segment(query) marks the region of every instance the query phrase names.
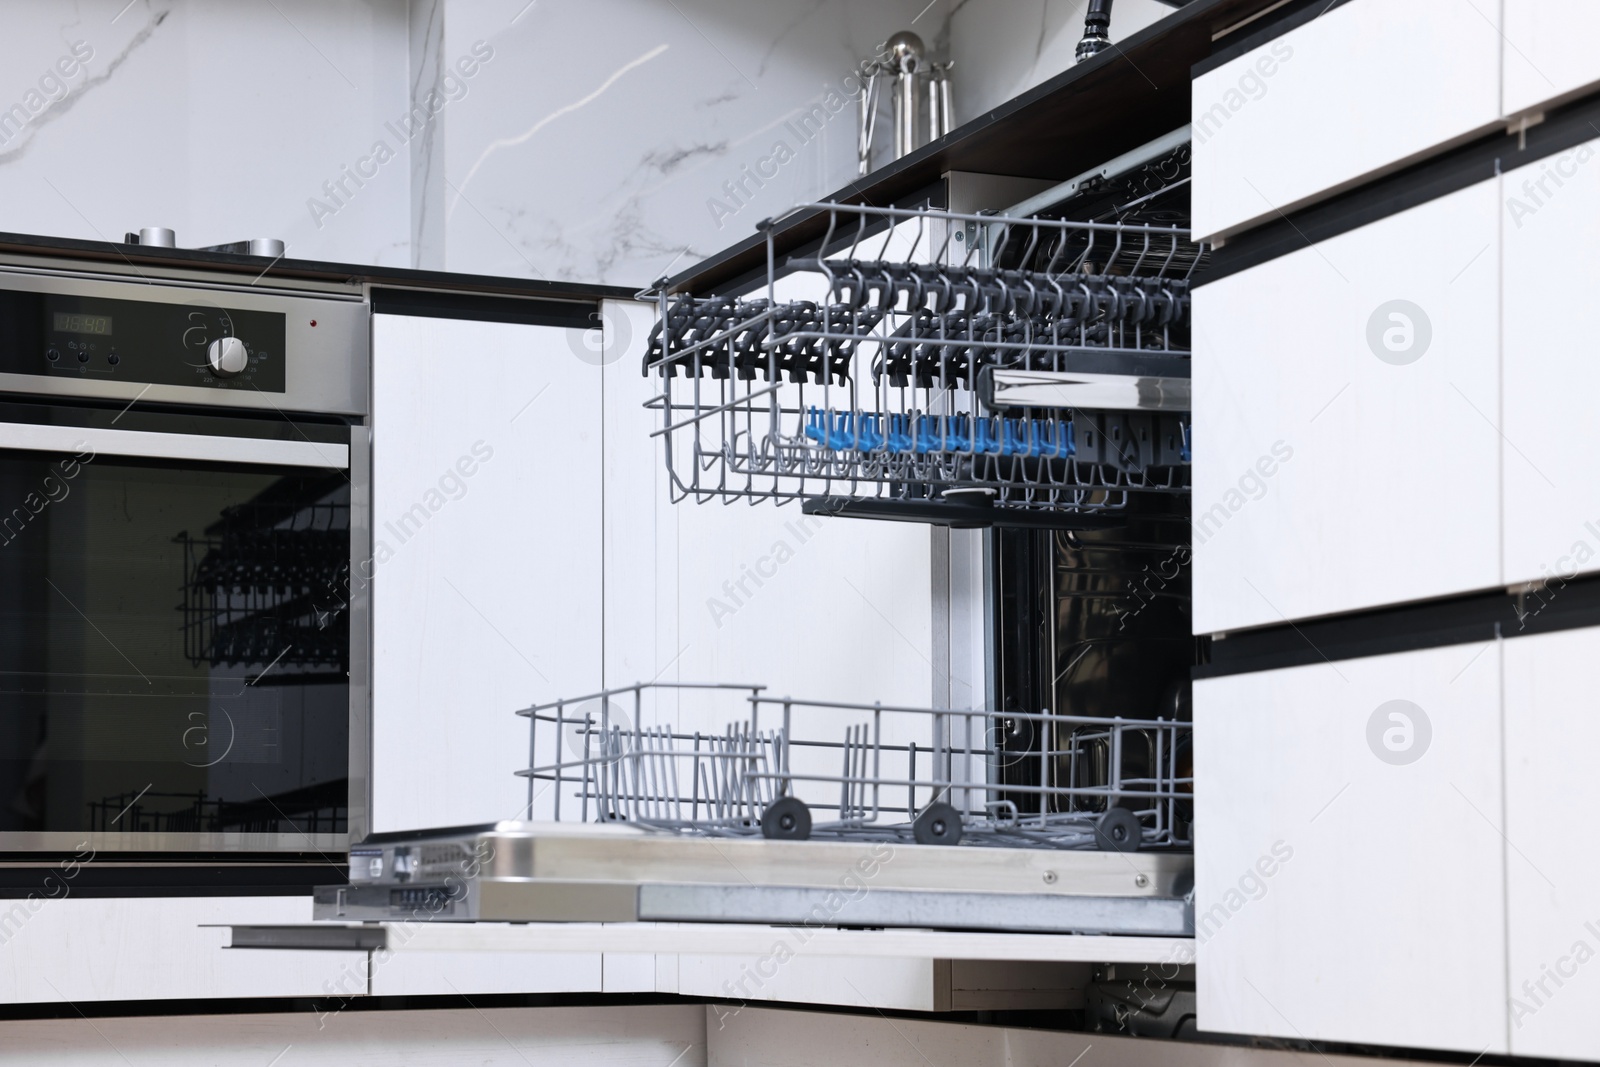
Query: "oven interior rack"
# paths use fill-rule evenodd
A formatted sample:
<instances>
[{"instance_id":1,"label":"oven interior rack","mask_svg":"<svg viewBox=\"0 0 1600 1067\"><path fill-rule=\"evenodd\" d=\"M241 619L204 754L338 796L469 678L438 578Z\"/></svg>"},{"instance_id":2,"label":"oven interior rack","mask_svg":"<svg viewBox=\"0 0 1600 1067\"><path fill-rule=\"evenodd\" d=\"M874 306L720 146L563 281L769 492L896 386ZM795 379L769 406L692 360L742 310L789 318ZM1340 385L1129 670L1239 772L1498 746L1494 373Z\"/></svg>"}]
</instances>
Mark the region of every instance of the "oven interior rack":
<instances>
[{"instance_id":1,"label":"oven interior rack","mask_svg":"<svg viewBox=\"0 0 1600 1067\"><path fill-rule=\"evenodd\" d=\"M196 666L271 666L280 682L297 670L347 671L348 667L348 627L331 625L322 606L341 602L348 583L350 543L348 482L340 475L293 475L284 477L249 502L229 509L199 537L184 532L177 538L186 550L182 605L186 653Z\"/></svg>"}]
</instances>

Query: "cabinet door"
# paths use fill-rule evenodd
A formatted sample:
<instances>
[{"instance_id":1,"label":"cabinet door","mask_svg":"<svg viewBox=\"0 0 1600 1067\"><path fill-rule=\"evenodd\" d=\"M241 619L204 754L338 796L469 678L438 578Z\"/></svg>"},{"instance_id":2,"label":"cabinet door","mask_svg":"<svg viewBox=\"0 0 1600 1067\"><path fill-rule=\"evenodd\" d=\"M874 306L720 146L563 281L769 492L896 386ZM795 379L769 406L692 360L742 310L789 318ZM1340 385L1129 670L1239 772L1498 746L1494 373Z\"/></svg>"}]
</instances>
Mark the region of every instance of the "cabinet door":
<instances>
[{"instance_id":1,"label":"cabinet door","mask_svg":"<svg viewBox=\"0 0 1600 1067\"><path fill-rule=\"evenodd\" d=\"M1499 120L1500 43L1497 6L1468 0L1353 0L1195 79L1192 100L1194 157L1193 226L1196 235L1227 235L1419 157L1491 127Z\"/></svg>"},{"instance_id":2,"label":"cabinet door","mask_svg":"<svg viewBox=\"0 0 1600 1067\"><path fill-rule=\"evenodd\" d=\"M1195 686L1196 922L1199 1026L1208 1031L1482 1052L1506 1050L1506 1028L1499 651L1493 646L1458 646L1199 681Z\"/></svg>"},{"instance_id":3,"label":"cabinet door","mask_svg":"<svg viewBox=\"0 0 1600 1067\"><path fill-rule=\"evenodd\" d=\"M1499 585L1498 185L1490 180L1204 286L1194 293L1194 600L1196 633L1220 632L1479 589Z\"/></svg>"},{"instance_id":4,"label":"cabinet door","mask_svg":"<svg viewBox=\"0 0 1600 1067\"><path fill-rule=\"evenodd\" d=\"M1591 307L1600 275L1600 142L1596 140L1560 155L1504 174L1503 388L1504 392L1504 575L1507 583L1570 577L1600 568L1600 483L1593 475L1593 459L1600 440L1592 399L1600 392L1600 373L1585 332L1568 310Z\"/></svg>"},{"instance_id":5,"label":"cabinet door","mask_svg":"<svg viewBox=\"0 0 1600 1067\"><path fill-rule=\"evenodd\" d=\"M1600 907L1596 903L1596 886L1600 884L1600 858L1583 828L1600 805L1600 781L1595 777L1594 754L1600 747L1600 630L1586 629L1512 640L1505 643L1506 827L1510 962L1511 1052L1522 1056L1600 1060L1600 1028L1596 1027L1596 1005L1600 1003Z\"/></svg>"},{"instance_id":6,"label":"cabinet door","mask_svg":"<svg viewBox=\"0 0 1600 1067\"><path fill-rule=\"evenodd\" d=\"M596 331L380 316L374 340L374 829L383 830L514 819L527 809L526 782L514 775L528 760L528 723L513 712L526 705L641 681L752 682L804 698L929 705L933 683L930 534L922 525L804 517L796 507L671 504L659 441L650 437L659 415L642 407L656 386L639 374L652 309L610 302ZM721 731L742 705L663 697L646 705L647 725ZM495 353L493 377L461 373L469 357ZM550 817L547 791L530 814Z\"/></svg>"},{"instance_id":7,"label":"cabinet door","mask_svg":"<svg viewBox=\"0 0 1600 1067\"><path fill-rule=\"evenodd\" d=\"M601 676L601 483L600 374L574 350L571 331L557 327L377 316L374 325L373 446L373 756L374 830L480 823L518 817L527 802L526 783L514 773L528 764L528 728L514 711L538 701L593 691Z\"/></svg>"},{"instance_id":8,"label":"cabinet door","mask_svg":"<svg viewBox=\"0 0 1600 1067\"><path fill-rule=\"evenodd\" d=\"M1502 0L1506 46L1504 50L1504 108L1506 115L1518 115L1591 90L1600 84L1600 53L1593 45L1600 33L1600 6L1589 0Z\"/></svg>"}]
</instances>

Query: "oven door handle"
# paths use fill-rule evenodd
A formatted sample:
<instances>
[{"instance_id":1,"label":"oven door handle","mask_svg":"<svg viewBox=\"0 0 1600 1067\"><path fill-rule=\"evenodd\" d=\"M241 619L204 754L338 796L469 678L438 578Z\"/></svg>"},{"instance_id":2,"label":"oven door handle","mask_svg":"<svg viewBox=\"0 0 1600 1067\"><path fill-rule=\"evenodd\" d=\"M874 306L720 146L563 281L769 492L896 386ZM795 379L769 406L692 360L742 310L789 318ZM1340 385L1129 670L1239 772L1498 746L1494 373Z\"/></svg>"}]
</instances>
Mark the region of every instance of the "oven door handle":
<instances>
[{"instance_id":1,"label":"oven door handle","mask_svg":"<svg viewBox=\"0 0 1600 1067\"><path fill-rule=\"evenodd\" d=\"M18 423L0 423L0 450L19 450L177 460L340 469L349 468L349 445L320 442L280 440Z\"/></svg>"}]
</instances>

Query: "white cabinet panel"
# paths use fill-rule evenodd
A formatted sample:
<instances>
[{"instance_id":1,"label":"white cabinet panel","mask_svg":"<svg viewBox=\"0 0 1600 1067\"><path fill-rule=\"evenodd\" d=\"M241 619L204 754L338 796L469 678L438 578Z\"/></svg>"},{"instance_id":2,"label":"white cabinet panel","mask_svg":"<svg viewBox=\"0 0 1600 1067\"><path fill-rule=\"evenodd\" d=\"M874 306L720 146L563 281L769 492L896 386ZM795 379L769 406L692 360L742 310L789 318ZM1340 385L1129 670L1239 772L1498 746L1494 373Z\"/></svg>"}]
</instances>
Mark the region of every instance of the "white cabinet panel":
<instances>
[{"instance_id":1,"label":"white cabinet panel","mask_svg":"<svg viewBox=\"0 0 1600 1067\"><path fill-rule=\"evenodd\" d=\"M756 682L800 697L928 705L933 691L931 536L926 526L804 517L797 508L671 504L659 442L649 436L659 415L642 407L656 386L639 373L654 309L629 302L607 302L599 339L577 330L380 316L374 342L375 623L374 688L374 826L381 830L515 818L526 805L527 724L512 713L530 703L641 681ZM740 705L671 699L650 704L646 723L720 730ZM495 354L493 377L461 372L487 352ZM441 476L461 472L441 494ZM548 817L546 795L532 813Z\"/></svg>"},{"instance_id":2,"label":"white cabinet panel","mask_svg":"<svg viewBox=\"0 0 1600 1067\"><path fill-rule=\"evenodd\" d=\"M603 307L604 356L601 376L605 417L604 516L605 574L605 685L614 686L653 680L677 661L676 617L678 553L676 510L668 501L668 480L660 439L650 436L660 425L660 413L643 405L659 392L659 379L645 377L641 371L647 340L654 323L655 305L624 301L606 301ZM584 692L599 688L599 677Z\"/></svg>"},{"instance_id":3,"label":"white cabinet panel","mask_svg":"<svg viewBox=\"0 0 1600 1067\"><path fill-rule=\"evenodd\" d=\"M1481 1052L1506 1050L1506 1028L1499 651L1493 646L1459 646L1199 681L1195 687L1197 1019L1204 1030Z\"/></svg>"},{"instance_id":4,"label":"white cabinet panel","mask_svg":"<svg viewBox=\"0 0 1600 1067\"><path fill-rule=\"evenodd\" d=\"M526 325L378 316L374 328L374 686L373 691L374 829L385 830L482 822L516 817L526 806L526 784L513 773L527 765L528 723L513 713L532 702L592 691L601 667L601 387L599 371L575 350L571 330Z\"/></svg>"},{"instance_id":5,"label":"white cabinet panel","mask_svg":"<svg viewBox=\"0 0 1600 1067\"><path fill-rule=\"evenodd\" d=\"M1600 83L1600 51L1593 46L1600 33L1600 7L1591 0L1502 0L1505 38L1503 98L1506 115L1516 115L1577 94Z\"/></svg>"},{"instance_id":6,"label":"white cabinet panel","mask_svg":"<svg viewBox=\"0 0 1600 1067\"><path fill-rule=\"evenodd\" d=\"M351 995L365 992L366 952L225 950L228 933L215 925L235 923L292 924L310 921L309 897L232 897L46 898L38 895L0 901L0 1003L62 1003L92 1001Z\"/></svg>"},{"instance_id":7,"label":"white cabinet panel","mask_svg":"<svg viewBox=\"0 0 1600 1067\"><path fill-rule=\"evenodd\" d=\"M907 1011L932 1011L938 1008L937 984L938 966L933 959L843 958L806 954L802 945L797 953L791 938L775 933L773 950L758 956L678 956L678 994L711 998L725 1002L710 1018L722 1023L751 1004L762 1002L806 1003Z\"/></svg>"},{"instance_id":8,"label":"white cabinet panel","mask_svg":"<svg viewBox=\"0 0 1600 1067\"><path fill-rule=\"evenodd\" d=\"M1554 577L1563 579L1600 568L1600 483L1594 478L1592 460L1600 440L1592 398L1600 392L1600 365L1561 309L1590 307L1600 274L1594 250L1600 242L1600 140L1502 175L1505 208L1504 233L1503 331L1505 580L1508 584Z\"/></svg>"},{"instance_id":9,"label":"white cabinet panel","mask_svg":"<svg viewBox=\"0 0 1600 1067\"><path fill-rule=\"evenodd\" d=\"M640 406L659 391L659 380L639 374L654 309L641 304L607 303L605 313L608 344L629 346L625 354L606 353L605 680L609 686L641 681L754 683L799 698L930 706L934 696L932 533L921 524L804 516L797 505L671 502L661 442L649 434L660 425L660 413ZM658 704L656 722L720 731L739 705L669 697Z\"/></svg>"},{"instance_id":10,"label":"white cabinet panel","mask_svg":"<svg viewBox=\"0 0 1600 1067\"><path fill-rule=\"evenodd\" d=\"M1193 88L1194 162L1193 225L1196 235L1226 235L1404 163L1494 125L1500 119L1498 6L1469 0L1354 0L1196 79Z\"/></svg>"},{"instance_id":11,"label":"white cabinet panel","mask_svg":"<svg viewBox=\"0 0 1600 1067\"><path fill-rule=\"evenodd\" d=\"M652 954L636 953L606 953L602 961L602 990L607 993L656 992L658 979L661 969L660 958Z\"/></svg>"},{"instance_id":12,"label":"white cabinet panel","mask_svg":"<svg viewBox=\"0 0 1600 1067\"><path fill-rule=\"evenodd\" d=\"M931 533L926 525L801 515L798 507L697 505L686 503L671 508L680 552L677 579L679 593L675 623L679 658L672 671L685 680L749 681L768 685L773 694L813 699L931 706L933 685Z\"/></svg>"},{"instance_id":13,"label":"white cabinet panel","mask_svg":"<svg viewBox=\"0 0 1600 1067\"><path fill-rule=\"evenodd\" d=\"M1600 857L1583 828L1600 805L1600 783L1594 774L1594 753L1600 750L1600 724L1595 695L1600 689L1600 630L1588 629L1516 639L1505 643L1506 820L1510 966L1511 1052L1524 1056L1600 1060L1600 1030L1596 1026L1596 1005L1600 1003L1600 914L1595 888L1600 882Z\"/></svg>"},{"instance_id":14,"label":"white cabinet panel","mask_svg":"<svg viewBox=\"0 0 1600 1067\"><path fill-rule=\"evenodd\" d=\"M1194 293L1194 600L1196 633L1219 632L1496 586L1500 583L1499 509L1498 184L1488 181L1204 286Z\"/></svg>"},{"instance_id":15,"label":"white cabinet panel","mask_svg":"<svg viewBox=\"0 0 1600 1067\"><path fill-rule=\"evenodd\" d=\"M569 953L453 952L406 953L375 953L372 967L371 994L376 996L399 995L461 995L525 993L598 992L604 989L601 954Z\"/></svg>"}]
</instances>

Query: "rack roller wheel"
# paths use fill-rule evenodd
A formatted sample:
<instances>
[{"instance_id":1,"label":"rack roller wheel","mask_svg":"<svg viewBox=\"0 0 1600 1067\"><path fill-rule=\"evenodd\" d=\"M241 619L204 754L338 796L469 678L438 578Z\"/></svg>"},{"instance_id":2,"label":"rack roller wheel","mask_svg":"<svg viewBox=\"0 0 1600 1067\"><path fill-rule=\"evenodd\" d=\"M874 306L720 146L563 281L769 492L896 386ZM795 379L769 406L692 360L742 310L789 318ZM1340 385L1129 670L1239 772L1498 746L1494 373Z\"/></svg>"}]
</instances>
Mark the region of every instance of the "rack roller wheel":
<instances>
[{"instance_id":1,"label":"rack roller wheel","mask_svg":"<svg viewBox=\"0 0 1600 1067\"><path fill-rule=\"evenodd\" d=\"M812 821L808 806L795 796L782 796L766 808L760 821L763 838L781 840L806 840L810 837Z\"/></svg>"},{"instance_id":2,"label":"rack roller wheel","mask_svg":"<svg viewBox=\"0 0 1600 1067\"><path fill-rule=\"evenodd\" d=\"M927 806L919 815L912 826L916 843L928 845L957 845L964 833L960 815L952 805L944 802L936 802Z\"/></svg>"},{"instance_id":3,"label":"rack roller wheel","mask_svg":"<svg viewBox=\"0 0 1600 1067\"><path fill-rule=\"evenodd\" d=\"M1139 850L1142 839L1142 827L1138 818L1126 808L1112 806L1097 821L1095 834L1096 846L1100 851L1134 852Z\"/></svg>"}]
</instances>

